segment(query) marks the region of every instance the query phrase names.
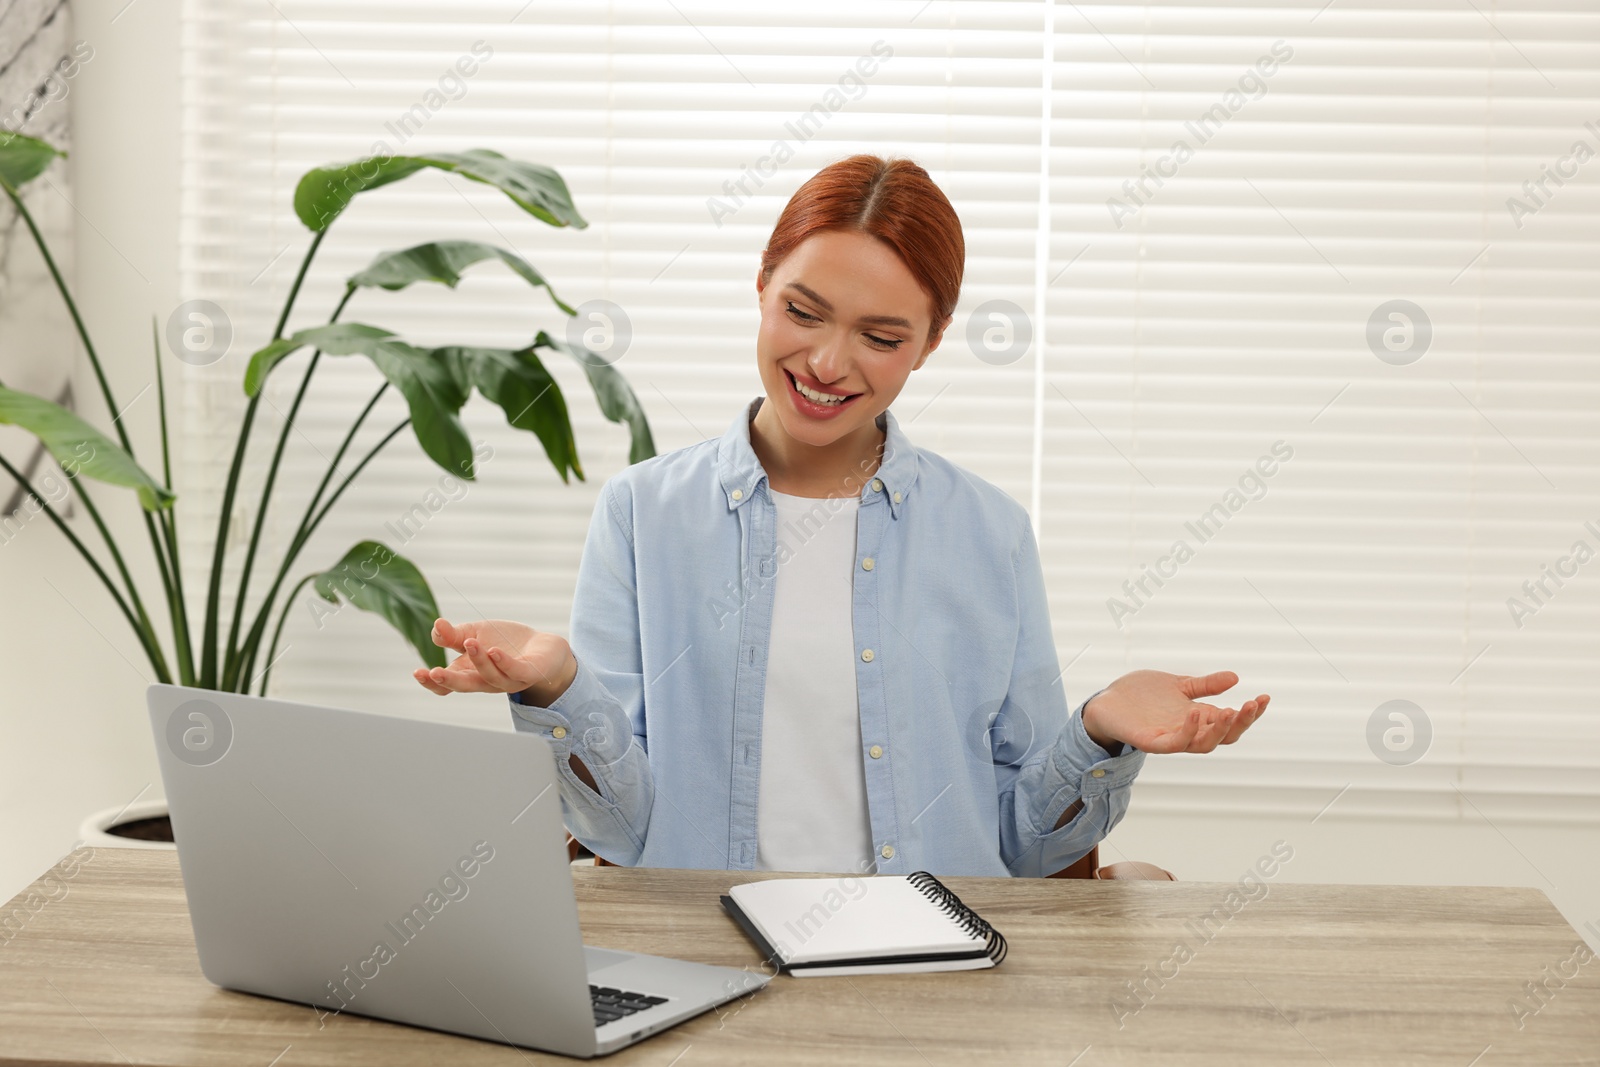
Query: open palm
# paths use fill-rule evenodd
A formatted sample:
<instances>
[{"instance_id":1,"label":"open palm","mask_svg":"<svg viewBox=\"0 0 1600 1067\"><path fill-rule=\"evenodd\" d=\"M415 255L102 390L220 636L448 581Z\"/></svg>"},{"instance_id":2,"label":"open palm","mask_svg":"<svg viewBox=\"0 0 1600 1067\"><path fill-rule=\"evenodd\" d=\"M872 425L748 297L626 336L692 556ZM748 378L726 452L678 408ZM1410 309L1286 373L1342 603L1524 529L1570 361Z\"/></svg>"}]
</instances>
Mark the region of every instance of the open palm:
<instances>
[{"instance_id":1,"label":"open palm","mask_svg":"<svg viewBox=\"0 0 1600 1067\"><path fill-rule=\"evenodd\" d=\"M1226 670L1203 676L1178 675L1152 670L1138 670L1120 677L1083 708L1084 728L1094 742L1110 750L1120 741L1147 753L1208 752L1222 744L1233 744L1264 712L1271 698L1266 693L1246 701L1239 708L1228 708L1202 702L1199 698L1221 694L1238 683L1238 675Z\"/></svg>"},{"instance_id":2,"label":"open palm","mask_svg":"<svg viewBox=\"0 0 1600 1067\"><path fill-rule=\"evenodd\" d=\"M507 620L483 620L456 625L440 617L431 632L435 644L461 654L445 668L417 668L412 675L422 685L440 696L453 692L487 692L518 693L532 690L539 704L546 705L568 687L576 668L568 642L559 635L538 631L521 623Z\"/></svg>"}]
</instances>

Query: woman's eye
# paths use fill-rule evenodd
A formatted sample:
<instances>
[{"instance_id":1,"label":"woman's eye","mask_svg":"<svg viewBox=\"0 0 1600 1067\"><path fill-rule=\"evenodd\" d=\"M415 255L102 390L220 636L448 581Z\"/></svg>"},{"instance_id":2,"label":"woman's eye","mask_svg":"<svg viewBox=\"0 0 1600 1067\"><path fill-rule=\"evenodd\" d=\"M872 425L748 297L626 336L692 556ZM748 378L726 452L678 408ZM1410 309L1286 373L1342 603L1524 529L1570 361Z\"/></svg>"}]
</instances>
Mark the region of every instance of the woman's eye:
<instances>
[{"instance_id":1,"label":"woman's eye","mask_svg":"<svg viewBox=\"0 0 1600 1067\"><path fill-rule=\"evenodd\" d=\"M893 351L899 348L903 343L903 339L890 339L867 334L866 337L869 342L887 351ZM822 321L817 317L809 314L795 307L792 302L786 301L786 308L788 312L802 322L815 322Z\"/></svg>"}]
</instances>

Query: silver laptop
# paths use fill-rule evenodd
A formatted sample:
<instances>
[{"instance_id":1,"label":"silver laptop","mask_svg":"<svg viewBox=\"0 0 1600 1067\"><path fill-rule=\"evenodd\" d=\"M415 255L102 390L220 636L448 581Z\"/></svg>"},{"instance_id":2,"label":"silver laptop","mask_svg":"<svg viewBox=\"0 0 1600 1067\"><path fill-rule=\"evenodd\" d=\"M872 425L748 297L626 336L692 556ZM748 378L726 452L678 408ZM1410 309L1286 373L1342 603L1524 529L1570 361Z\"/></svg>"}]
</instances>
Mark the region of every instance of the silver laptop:
<instances>
[{"instance_id":1,"label":"silver laptop","mask_svg":"<svg viewBox=\"0 0 1600 1067\"><path fill-rule=\"evenodd\" d=\"M610 1053L767 984L764 973L587 946L582 942L563 830L554 755L538 735L405 719L168 685L152 685L148 705L202 972L221 987L309 1004L324 1026L345 1012L581 1057Z\"/></svg>"}]
</instances>

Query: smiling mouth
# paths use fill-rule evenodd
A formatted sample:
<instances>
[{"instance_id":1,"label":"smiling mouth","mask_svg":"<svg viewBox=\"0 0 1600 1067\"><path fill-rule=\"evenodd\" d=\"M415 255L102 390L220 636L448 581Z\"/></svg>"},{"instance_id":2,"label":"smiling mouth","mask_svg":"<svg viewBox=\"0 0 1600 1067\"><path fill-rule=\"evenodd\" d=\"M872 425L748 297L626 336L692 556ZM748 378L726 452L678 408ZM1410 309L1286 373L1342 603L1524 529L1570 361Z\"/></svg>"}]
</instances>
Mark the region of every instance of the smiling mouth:
<instances>
[{"instance_id":1,"label":"smiling mouth","mask_svg":"<svg viewBox=\"0 0 1600 1067\"><path fill-rule=\"evenodd\" d=\"M815 403L826 405L836 405L844 403L860 395L860 393L853 393L842 395L838 395L823 393L811 389L798 381L792 373L786 370L784 371L792 386L798 394Z\"/></svg>"}]
</instances>

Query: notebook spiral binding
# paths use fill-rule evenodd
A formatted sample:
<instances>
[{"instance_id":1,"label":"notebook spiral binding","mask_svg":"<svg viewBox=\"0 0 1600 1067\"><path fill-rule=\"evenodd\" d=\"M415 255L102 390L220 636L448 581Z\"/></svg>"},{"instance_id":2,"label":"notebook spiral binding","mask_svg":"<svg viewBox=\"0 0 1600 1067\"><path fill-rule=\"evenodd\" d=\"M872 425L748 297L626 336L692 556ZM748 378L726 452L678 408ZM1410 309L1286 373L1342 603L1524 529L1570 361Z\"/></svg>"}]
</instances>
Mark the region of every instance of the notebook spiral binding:
<instances>
[{"instance_id":1,"label":"notebook spiral binding","mask_svg":"<svg viewBox=\"0 0 1600 1067\"><path fill-rule=\"evenodd\" d=\"M957 921L967 932L986 939L988 954L996 966L1002 962L1008 952L1008 945L1004 937L974 911L962 902L958 896L928 871L917 871L908 876L908 882L948 915Z\"/></svg>"}]
</instances>

